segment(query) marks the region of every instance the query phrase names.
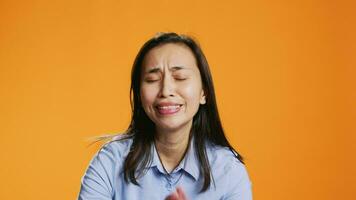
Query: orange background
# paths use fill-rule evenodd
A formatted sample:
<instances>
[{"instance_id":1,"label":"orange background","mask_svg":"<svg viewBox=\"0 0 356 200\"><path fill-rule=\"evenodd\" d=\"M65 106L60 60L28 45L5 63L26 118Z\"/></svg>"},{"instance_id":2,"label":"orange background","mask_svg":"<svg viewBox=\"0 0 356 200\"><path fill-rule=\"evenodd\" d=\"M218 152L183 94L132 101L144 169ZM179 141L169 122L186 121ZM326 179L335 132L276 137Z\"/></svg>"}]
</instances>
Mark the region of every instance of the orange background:
<instances>
[{"instance_id":1,"label":"orange background","mask_svg":"<svg viewBox=\"0 0 356 200\"><path fill-rule=\"evenodd\" d=\"M223 123L228 136L234 145L246 158L247 167L253 184L254 199L273 200L316 200L354 199L356 186L355 125L356 113L355 72L355 4L344 1L320 1L315 0L295 1L270 0L232 1L125 1L113 0L9 1L0 0L0 7L0 168L0 199L75 199L79 190L80 180L90 160L98 148L99 144L87 148L88 138L103 134L111 134L124 131L130 121L129 86L131 65L136 54L143 43L157 32L173 31L192 35L199 40L210 63L216 88L218 104Z\"/></svg>"}]
</instances>

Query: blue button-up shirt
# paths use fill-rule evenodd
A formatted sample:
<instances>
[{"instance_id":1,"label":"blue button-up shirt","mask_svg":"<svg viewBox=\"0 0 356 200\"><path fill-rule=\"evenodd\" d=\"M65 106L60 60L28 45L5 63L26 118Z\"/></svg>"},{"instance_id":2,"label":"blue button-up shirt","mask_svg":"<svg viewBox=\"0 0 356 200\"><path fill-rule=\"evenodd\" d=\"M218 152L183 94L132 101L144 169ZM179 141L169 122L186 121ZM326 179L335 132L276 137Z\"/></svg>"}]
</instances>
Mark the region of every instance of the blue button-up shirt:
<instances>
[{"instance_id":1,"label":"blue button-up shirt","mask_svg":"<svg viewBox=\"0 0 356 200\"><path fill-rule=\"evenodd\" d=\"M130 182L126 183L124 179L123 169L123 165L132 143L132 139L126 139L118 141L113 141L106 144L92 159L81 181L81 186L78 199L81 200L163 200L179 186L183 189L189 200L197 200L201 199L208 200L252 200L251 183L246 168L234 155L228 148L212 145L208 145L206 150L210 166L213 179L207 191L199 193L202 187L203 181L203 177L200 173L199 168L200 163L195 154L195 147L192 139L187 152L184 158L178 166L169 174L165 171L161 163L154 145L152 145L151 150L153 157L152 163L143 176L137 179L140 186L135 185Z\"/></svg>"}]
</instances>

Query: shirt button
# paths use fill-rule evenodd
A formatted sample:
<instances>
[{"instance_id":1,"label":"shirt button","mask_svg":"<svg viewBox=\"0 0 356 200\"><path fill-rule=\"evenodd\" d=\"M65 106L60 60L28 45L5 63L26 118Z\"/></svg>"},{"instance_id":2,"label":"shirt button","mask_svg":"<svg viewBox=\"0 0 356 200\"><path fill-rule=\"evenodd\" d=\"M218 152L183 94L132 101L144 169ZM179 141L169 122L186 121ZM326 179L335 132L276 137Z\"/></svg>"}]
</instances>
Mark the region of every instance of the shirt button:
<instances>
[{"instance_id":1,"label":"shirt button","mask_svg":"<svg viewBox=\"0 0 356 200\"><path fill-rule=\"evenodd\" d=\"M172 185L168 183L167 182L166 187L170 192L172 189Z\"/></svg>"}]
</instances>

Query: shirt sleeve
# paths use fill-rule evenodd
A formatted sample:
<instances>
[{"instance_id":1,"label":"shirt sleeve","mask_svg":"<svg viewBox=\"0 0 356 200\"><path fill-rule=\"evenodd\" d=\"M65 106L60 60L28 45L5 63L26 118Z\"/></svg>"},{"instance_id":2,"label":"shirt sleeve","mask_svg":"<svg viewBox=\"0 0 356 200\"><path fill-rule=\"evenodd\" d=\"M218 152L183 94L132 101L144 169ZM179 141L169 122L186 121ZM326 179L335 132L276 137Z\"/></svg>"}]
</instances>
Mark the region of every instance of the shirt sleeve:
<instances>
[{"instance_id":1,"label":"shirt sleeve","mask_svg":"<svg viewBox=\"0 0 356 200\"><path fill-rule=\"evenodd\" d=\"M228 177L229 182L227 185L227 192L224 196L223 200L252 200L252 184L249 178L248 173L245 167L245 165L235 158L230 162L231 164L228 170L226 170L227 172L226 176Z\"/></svg>"},{"instance_id":2,"label":"shirt sleeve","mask_svg":"<svg viewBox=\"0 0 356 200\"><path fill-rule=\"evenodd\" d=\"M96 199L105 200L111 200L113 197L113 179L115 171L115 157L112 149L109 145L105 145L93 158L90 163L84 175L81 180L81 184L80 191L78 196L78 200L98 200Z\"/></svg>"}]
</instances>

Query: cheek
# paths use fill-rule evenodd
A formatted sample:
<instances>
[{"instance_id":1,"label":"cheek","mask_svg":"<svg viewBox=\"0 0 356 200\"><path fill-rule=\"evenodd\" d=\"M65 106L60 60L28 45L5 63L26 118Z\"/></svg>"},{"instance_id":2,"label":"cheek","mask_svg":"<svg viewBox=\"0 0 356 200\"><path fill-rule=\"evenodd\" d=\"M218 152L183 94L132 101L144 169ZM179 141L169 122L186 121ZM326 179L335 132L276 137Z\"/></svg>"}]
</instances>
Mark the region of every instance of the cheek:
<instances>
[{"instance_id":1,"label":"cheek","mask_svg":"<svg viewBox=\"0 0 356 200\"><path fill-rule=\"evenodd\" d=\"M186 87L182 90L182 94L184 94L184 98L185 98L188 104L193 105L197 105L198 107L200 98L201 91L202 90L197 87L193 87L190 86Z\"/></svg>"},{"instance_id":2,"label":"cheek","mask_svg":"<svg viewBox=\"0 0 356 200\"><path fill-rule=\"evenodd\" d=\"M143 106L151 104L154 102L156 94L156 90L154 88L150 87L142 87L141 90L140 94L141 98L141 103L142 101Z\"/></svg>"}]
</instances>

